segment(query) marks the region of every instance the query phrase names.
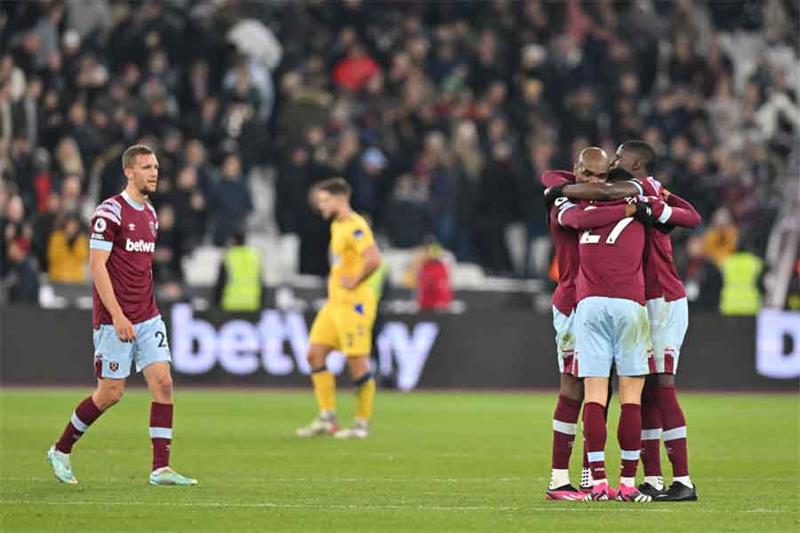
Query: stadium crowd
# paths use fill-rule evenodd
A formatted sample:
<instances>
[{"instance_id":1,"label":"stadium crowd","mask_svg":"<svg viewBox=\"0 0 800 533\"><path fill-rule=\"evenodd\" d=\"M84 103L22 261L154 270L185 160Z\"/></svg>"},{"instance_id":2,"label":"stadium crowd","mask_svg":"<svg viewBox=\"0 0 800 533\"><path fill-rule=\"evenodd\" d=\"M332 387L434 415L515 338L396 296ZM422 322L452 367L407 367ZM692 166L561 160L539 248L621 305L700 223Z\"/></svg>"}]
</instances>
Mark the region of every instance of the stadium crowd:
<instances>
[{"instance_id":1,"label":"stadium crowd","mask_svg":"<svg viewBox=\"0 0 800 533\"><path fill-rule=\"evenodd\" d=\"M353 186L353 203L395 247L417 247L431 234L460 261L478 262L488 273L547 278L550 264L538 242L548 242L539 175L548 168L571 168L577 150L593 143L612 153L622 139L644 138L660 153L657 175L668 188L692 201L706 222L696 236L678 236L677 255L688 278L714 269L743 242L761 255L794 160L800 127L797 3L787 0L721 2L636 0L406 3L332 2L261 3L238 1L143 3L69 0L31 3L3 3L0 9L0 195L2 278L11 300L35 300L40 272L57 282L86 282L86 221L95 203L121 190L120 154L127 145L140 141L157 148L161 165L159 191L153 200L159 212L160 233L155 266L157 282L183 283L182 258L201 242L224 247L255 208L248 178L255 167L275 168L274 217L280 232L300 235L300 272L326 274L328 226L308 209L307 195L312 183L338 174Z\"/></svg>"}]
</instances>

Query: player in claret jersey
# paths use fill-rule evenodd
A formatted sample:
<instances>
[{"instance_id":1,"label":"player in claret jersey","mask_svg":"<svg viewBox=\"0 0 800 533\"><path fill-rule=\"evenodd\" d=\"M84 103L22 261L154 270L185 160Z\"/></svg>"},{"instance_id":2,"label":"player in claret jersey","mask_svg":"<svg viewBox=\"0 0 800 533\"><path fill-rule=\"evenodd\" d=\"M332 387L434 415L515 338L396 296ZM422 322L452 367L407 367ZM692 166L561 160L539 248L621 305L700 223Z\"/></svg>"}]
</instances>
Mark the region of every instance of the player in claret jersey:
<instances>
[{"instance_id":1,"label":"player in claret jersey","mask_svg":"<svg viewBox=\"0 0 800 533\"><path fill-rule=\"evenodd\" d=\"M642 400L643 432L642 460L645 471L645 481L639 489L654 496L657 501L692 501L697 499L696 489L689 476L686 421L676 395L675 382L681 347L688 325L688 307L684 287L675 269L669 232L675 226L693 228L700 224L701 218L691 204L664 189L654 177L655 151L644 141L627 141L619 147L612 165L613 171L627 174L640 182L646 196L665 199L666 203L653 205L654 213L660 224L648 231L645 255L645 289L654 350L654 355ZM662 437L673 469L673 484L665 491L661 472L659 442Z\"/></svg>"},{"instance_id":2,"label":"player in claret jersey","mask_svg":"<svg viewBox=\"0 0 800 533\"><path fill-rule=\"evenodd\" d=\"M635 475L640 453L641 437L641 393L647 372L651 345L644 293L643 257L645 230L640 220L649 221L650 209L644 204L636 204L636 217L629 216L593 229L588 229L587 218L600 216L596 213L624 209L629 202L620 201L597 205L585 203L577 205L563 197L555 202L559 206L558 223L581 231L578 243L580 265L577 278L577 291L575 361L577 376L584 379L585 399L583 421L589 465L592 471L593 489L586 499L603 500L614 498L622 501L647 502L653 498L640 492L635 485ZM607 389L613 363L619 378L619 395L622 406L618 430L618 435L622 456L622 466L619 492L612 489L606 480L604 452L607 434L606 415Z\"/></svg>"},{"instance_id":3,"label":"player in claret jersey","mask_svg":"<svg viewBox=\"0 0 800 533\"><path fill-rule=\"evenodd\" d=\"M122 193L106 200L97 207L91 220L90 265L93 281L94 370L98 388L78 404L61 436L48 452L47 457L58 480L70 484L77 484L71 468L70 455L75 443L103 413L121 399L132 362L143 375L152 394L149 434L152 442L153 460L149 482L154 485L195 485L197 481L180 475L169 467L169 458L172 435L173 409L170 357L165 326L154 298L152 266L158 227L156 214L147 197L156 191L158 176L158 163L154 152L145 145L135 145L128 148L122 156L122 167L129 184Z\"/></svg>"},{"instance_id":4,"label":"player in claret jersey","mask_svg":"<svg viewBox=\"0 0 800 533\"><path fill-rule=\"evenodd\" d=\"M558 221L559 207L563 207L562 201L551 204L549 216L549 230L554 244L559 276L557 287L553 294L553 322L556 333L557 356L560 375L560 386L558 399L553 419L552 470L550 483L546 493L548 499L559 500L583 500L583 494L574 488L569 479L569 461L577 430L577 423L583 398L583 385L574 372L576 281L579 266L578 247L578 235L574 229L560 225ZM542 184L549 188L555 188L571 183L600 183L605 180L609 161L604 150L591 146L581 151L572 172L547 170L541 177ZM610 209L598 209L586 211L581 224L584 228L589 229L617 221L632 214L635 209L632 205L620 205ZM587 464L583 475L590 484L589 468Z\"/></svg>"}]
</instances>

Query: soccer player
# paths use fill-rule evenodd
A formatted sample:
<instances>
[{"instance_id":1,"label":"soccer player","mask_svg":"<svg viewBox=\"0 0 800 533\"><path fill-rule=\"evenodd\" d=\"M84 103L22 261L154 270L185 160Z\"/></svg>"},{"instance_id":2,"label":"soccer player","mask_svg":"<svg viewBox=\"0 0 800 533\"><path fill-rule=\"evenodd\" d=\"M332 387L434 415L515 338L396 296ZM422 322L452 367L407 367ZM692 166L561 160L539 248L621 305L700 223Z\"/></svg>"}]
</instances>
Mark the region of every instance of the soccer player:
<instances>
[{"instance_id":1,"label":"soccer player","mask_svg":"<svg viewBox=\"0 0 800 533\"><path fill-rule=\"evenodd\" d=\"M343 178L332 178L318 183L311 194L314 204L324 218L332 220L330 250L332 258L328 284L328 300L317 315L311 329L308 359L311 369L311 377L318 406L318 416L310 425L298 429L296 433L300 438L331 434L338 438L367 438L369 431L369 422L372 414L376 387L369 363L372 339L372 329L377 309L376 295L369 281L383 261L371 230L365 219L351 209L350 202L351 188ZM346 355L350 373L356 387L357 404L354 425L350 428L338 430L335 405L335 378L325 365L326 357L333 350L340 350Z\"/></svg>"},{"instance_id":2,"label":"soccer player","mask_svg":"<svg viewBox=\"0 0 800 533\"><path fill-rule=\"evenodd\" d=\"M654 205L654 213L661 225L648 231L645 255L645 288L654 352L653 365L644 390L642 402L643 430L642 460L645 471L645 482L640 486L640 490L653 496L659 501L697 501L697 491L689 476L686 420L677 398L675 387L675 379L682 345L688 325L688 307L684 286L675 269L669 232L675 225L691 229L700 224L701 218L690 203L664 189L653 176L656 159L654 150L644 141L625 141L618 149L611 168L627 173L640 183L646 196L666 198L662 209ZM661 470L659 443L662 437L673 469L673 484L665 491Z\"/></svg>"},{"instance_id":3,"label":"soccer player","mask_svg":"<svg viewBox=\"0 0 800 533\"><path fill-rule=\"evenodd\" d=\"M626 217L594 229L587 229L585 221L590 211L606 211L626 205L624 201L602 205L574 204L564 197L556 201L559 207L558 223L582 232L579 238L579 268L576 287L578 301L575 320L575 364L578 377L584 379L585 398L583 421L589 464L592 471L593 488L587 499L595 501L615 498L621 501L648 502L653 498L640 492L635 485L635 474L639 460L641 441L641 393L647 372L651 345L644 294L643 256L645 237L644 225L640 221L649 219L649 208L642 203L636 204L636 217ZM606 414L607 391L612 363L619 377L619 393L621 408L618 436L622 457L622 466L619 491L612 489L608 484L605 471L605 448L607 433Z\"/></svg>"},{"instance_id":4,"label":"soccer player","mask_svg":"<svg viewBox=\"0 0 800 533\"><path fill-rule=\"evenodd\" d=\"M545 497L554 500L580 500L585 496L570 483L569 462L577 430L577 424L583 397L583 385L574 372L574 356L575 334L574 328L576 299L576 281L579 263L578 254L578 239L576 230L558 224L559 207L552 204L549 215L549 230L554 244L559 276L558 283L552 297L553 313L553 324L555 329L560 386L558 399L553 418L552 466L551 479ZM540 179L545 187L557 187L570 183L600 183L605 180L609 162L606 152L598 147L589 147L581 151L573 169L574 173L563 171L546 171ZM620 205L610 209L597 209L585 211L585 216L581 223L582 227L589 229L618 221L635 213L635 205ZM585 465L583 477L590 483L589 467Z\"/></svg>"},{"instance_id":5,"label":"soccer player","mask_svg":"<svg viewBox=\"0 0 800 533\"><path fill-rule=\"evenodd\" d=\"M92 215L89 260L93 283L94 370L97 381L97 389L76 407L60 438L48 451L47 457L58 480L65 483L77 484L69 461L73 446L97 419L121 399L132 362L143 374L152 396L149 432L152 444L152 470L148 483L155 485L195 485L198 481L182 476L169 467L173 420L172 380L170 370L171 358L164 324L154 298L152 266L158 226L156 213L147 197L156 191L159 165L153 150L145 145L133 145L123 152L122 165L128 184L123 192L102 202Z\"/></svg>"},{"instance_id":6,"label":"soccer player","mask_svg":"<svg viewBox=\"0 0 800 533\"><path fill-rule=\"evenodd\" d=\"M611 172L622 180L604 186L583 185L567 185L552 193L577 199L596 200L608 200L624 195L644 194L651 198L663 197L666 202L653 201L653 211L659 222L647 231L644 266L646 299L654 350L654 355L642 398L642 460L645 472L645 482L638 489L660 501L691 501L697 499L696 489L689 476L685 418L676 397L674 379L682 343L688 324L688 312L684 288L675 270L668 231L677 226L692 229L700 223L700 216L689 202L668 191L654 178L655 154L651 147L642 141L627 141L618 148ZM660 463L659 444L662 434L673 469L673 484L665 492Z\"/></svg>"}]
</instances>

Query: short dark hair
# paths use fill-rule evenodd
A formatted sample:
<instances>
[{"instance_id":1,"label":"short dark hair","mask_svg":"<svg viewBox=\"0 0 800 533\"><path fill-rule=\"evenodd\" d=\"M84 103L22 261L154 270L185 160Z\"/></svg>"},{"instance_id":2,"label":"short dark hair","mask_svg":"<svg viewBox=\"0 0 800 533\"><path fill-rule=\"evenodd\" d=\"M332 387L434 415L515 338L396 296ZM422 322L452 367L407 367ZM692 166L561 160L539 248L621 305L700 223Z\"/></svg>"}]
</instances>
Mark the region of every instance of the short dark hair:
<instances>
[{"instance_id":1,"label":"short dark hair","mask_svg":"<svg viewBox=\"0 0 800 533\"><path fill-rule=\"evenodd\" d=\"M346 180L340 177L334 177L336 178L331 178L321 181L314 186L318 190L324 191L332 195L343 195L349 198L352 192L352 188Z\"/></svg>"},{"instance_id":2,"label":"short dark hair","mask_svg":"<svg viewBox=\"0 0 800 533\"><path fill-rule=\"evenodd\" d=\"M155 153L151 148L145 145L141 144L137 144L129 147L125 150L122 156L122 165L123 169L130 168L133 164L136 157L140 155L149 155Z\"/></svg>"},{"instance_id":3,"label":"short dark hair","mask_svg":"<svg viewBox=\"0 0 800 533\"><path fill-rule=\"evenodd\" d=\"M645 171L651 175L655 172L656 164L656 154L654 149L646 142L642 140L632 140L623 142L623 149L633 151L637 156L639 160L643 162Z\"/></svg>"}]
</instances>

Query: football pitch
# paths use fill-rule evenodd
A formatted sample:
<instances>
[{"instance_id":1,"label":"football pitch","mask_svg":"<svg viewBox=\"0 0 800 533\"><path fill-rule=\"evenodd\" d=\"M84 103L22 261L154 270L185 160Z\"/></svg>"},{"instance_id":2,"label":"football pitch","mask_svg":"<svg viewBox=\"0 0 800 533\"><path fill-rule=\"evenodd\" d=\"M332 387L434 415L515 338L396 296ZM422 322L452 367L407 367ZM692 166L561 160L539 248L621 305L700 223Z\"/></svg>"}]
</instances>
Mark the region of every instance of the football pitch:
<instances>
[{"instance_id":1,"label":"football pitch","mask_svg":"<svg viewBox=\"0 0 800 533\"><path fill-rule=\"evenodd\" d=\"M74 389L0 389L0 531L9 531L273 531L615 531L652 530L677 531L798 531L800 524L800 403L797 395L683 394L682 399L689 423L690 462L700 497L699 502L635 504L544 501L548 478L554 393L378 393L373 434L365 441L338 441L327 437L304 441L293 436L294 428L310 421L314 413L312 392L178 389L172 462L176 470L199 479L199 486L188 488L147 486L150 460L148 429L149 397L143 390L130 390L122 402L93 426L74 451L73 465L79 486L58 485L44 456L86 390ZM608 453L609 477L616 483L619 465L615 428L618 410L612 408ZM343 422L353 413L354 401L349 391L339 391L339 412ZM573 453L574 474L580 459Z\"/></svg>"}]
</instances>

